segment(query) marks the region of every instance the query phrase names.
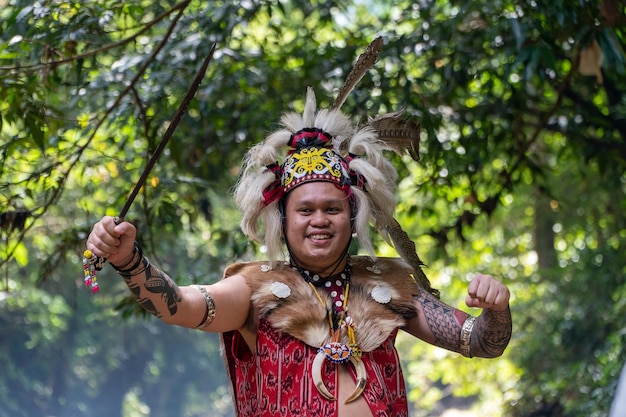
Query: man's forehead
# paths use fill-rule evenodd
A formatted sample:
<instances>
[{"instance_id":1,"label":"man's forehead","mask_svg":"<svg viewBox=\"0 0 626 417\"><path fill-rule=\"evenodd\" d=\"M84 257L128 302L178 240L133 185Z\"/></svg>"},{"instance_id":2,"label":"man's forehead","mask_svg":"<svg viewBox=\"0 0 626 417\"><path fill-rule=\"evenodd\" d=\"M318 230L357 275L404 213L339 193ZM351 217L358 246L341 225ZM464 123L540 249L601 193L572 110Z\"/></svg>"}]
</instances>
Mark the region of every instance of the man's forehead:
<instances>
[{"instance_id":1,"label":"man's forehead","mask_svg":"<svg viewBox=\"0 0 626 417\"><path fill-rule=\"evenodd\" d=\"M319 181L317 182L310 182L299 185L287 194L287 199L303 203L307 202L310 203L333 202L341 203L348 200L348 196L346 192L330 182Z\"/></svg>"}]
</instances>

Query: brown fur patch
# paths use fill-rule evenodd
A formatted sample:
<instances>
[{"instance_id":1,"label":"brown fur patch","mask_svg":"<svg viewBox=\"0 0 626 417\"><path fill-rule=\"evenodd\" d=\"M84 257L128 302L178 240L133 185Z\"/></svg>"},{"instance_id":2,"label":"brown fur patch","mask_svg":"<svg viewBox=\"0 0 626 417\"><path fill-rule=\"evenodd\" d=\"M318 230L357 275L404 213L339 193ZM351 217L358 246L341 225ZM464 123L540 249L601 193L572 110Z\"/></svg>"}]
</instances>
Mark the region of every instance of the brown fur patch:
<instances>
[{"instance_id":1,"label":"brown fur patch","mask_svg":"<svg viewBox=\"0 0 626 417\"><path fill-rule=\"evenodd\" d=\"M353 267L347 306L347 314L354 320L356 338L364 352L372 351L385 341L394 330L405 325L406 320L416 316L414 297L418 295L419 289L412 276L412 269L400 259L379 258L374 265L370 259L365 257L352 257ZM330 296L323 290L319 292L326 305L322 306L311 288L298 272L288 268L264 271L260 268L267 263L257 263L234 264L226 270L225 276L240 274L244 276L253 293L252 302L258 314L265 316L276 330L287 333L313 347L319 347L330 339L330 327L326 312L331 302ZM378 286L386 288L392 296L391 302L384 304L377 302L372 298L371 291ZM287 298L280 298L272 293L272 284L276 282L280 282L290 287L291 293ZM342 331L342 343L348 343L347 335ZM376 274L373 270L379 270L381 274ZM255 317L254 324L259 320Z\"/></svg>"}]
</instances>

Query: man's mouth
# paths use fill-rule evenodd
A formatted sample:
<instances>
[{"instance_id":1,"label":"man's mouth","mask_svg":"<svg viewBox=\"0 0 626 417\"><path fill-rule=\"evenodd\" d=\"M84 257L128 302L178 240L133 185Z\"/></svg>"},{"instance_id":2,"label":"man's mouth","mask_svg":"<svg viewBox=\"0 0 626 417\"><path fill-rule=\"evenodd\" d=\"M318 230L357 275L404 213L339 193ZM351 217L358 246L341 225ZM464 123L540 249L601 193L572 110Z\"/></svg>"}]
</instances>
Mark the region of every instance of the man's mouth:
<instances>
[{"instance_id":1,"label":"man's mouth","mask_svg":"<svg viewBox=\"0 0 626 417\"><path fill-rule=\"evenodd\" d=\"M326 240L331 238L332 236L328 234L311 234L313 235L309 235L309 238L313 240Z\"/></svg>"}]
</instances>

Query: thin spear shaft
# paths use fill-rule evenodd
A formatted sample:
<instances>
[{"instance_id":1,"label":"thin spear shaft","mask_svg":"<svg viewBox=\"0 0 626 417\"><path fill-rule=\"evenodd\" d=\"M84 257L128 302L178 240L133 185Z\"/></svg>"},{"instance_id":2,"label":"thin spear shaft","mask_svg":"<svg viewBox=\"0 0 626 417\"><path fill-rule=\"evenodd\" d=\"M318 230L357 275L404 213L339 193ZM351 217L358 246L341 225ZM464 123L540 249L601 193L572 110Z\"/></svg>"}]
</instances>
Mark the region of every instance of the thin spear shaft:
<instances>
[{"instance_id":1,"label":"thin spear shaft","mask_svg":"<svg viewBox=\"0 0 626 417\"><path fill-rule=\"evenodd\" d=\"M159 158L173 134L179 123L186 111L191 101L195 95L204 76L216 48L216 44L214 43L209 53L194 78L180 105L174 115L165 133L153 155L150 158L140 177L126 201L117 218L117 222L122 222L138 193L145 183L149 174Z\"/></svg>"}]
</instances>

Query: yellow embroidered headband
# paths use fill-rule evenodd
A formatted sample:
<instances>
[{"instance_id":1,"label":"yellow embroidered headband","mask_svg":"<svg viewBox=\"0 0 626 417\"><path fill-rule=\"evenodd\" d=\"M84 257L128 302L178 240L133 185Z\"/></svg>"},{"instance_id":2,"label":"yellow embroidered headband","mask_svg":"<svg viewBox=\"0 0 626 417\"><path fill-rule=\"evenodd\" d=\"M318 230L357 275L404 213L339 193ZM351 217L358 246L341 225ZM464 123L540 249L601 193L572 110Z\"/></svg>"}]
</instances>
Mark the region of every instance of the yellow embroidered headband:
<instances>
[{"instance_id":1,"label":"yellow embroidered headband","mask_svg":"<svg viewBox=\"0 0 626 417\"><path fill-rule=\"evenodd\" d=\"M350 154L346 159L332 149L332 137L326 132L318 128L304 128L290 136L288 145L293 148L286 157L282 165L275 163L268 165L267 169L274 173L276 178L263 192L263 204L268 205L281 198L288 192L297 186L306 182L321 181L331 182L350 195L350 187L355 186L365 191L365 178L349 168L349 163L355 156Z\"/></svg>"}]
</instances>

